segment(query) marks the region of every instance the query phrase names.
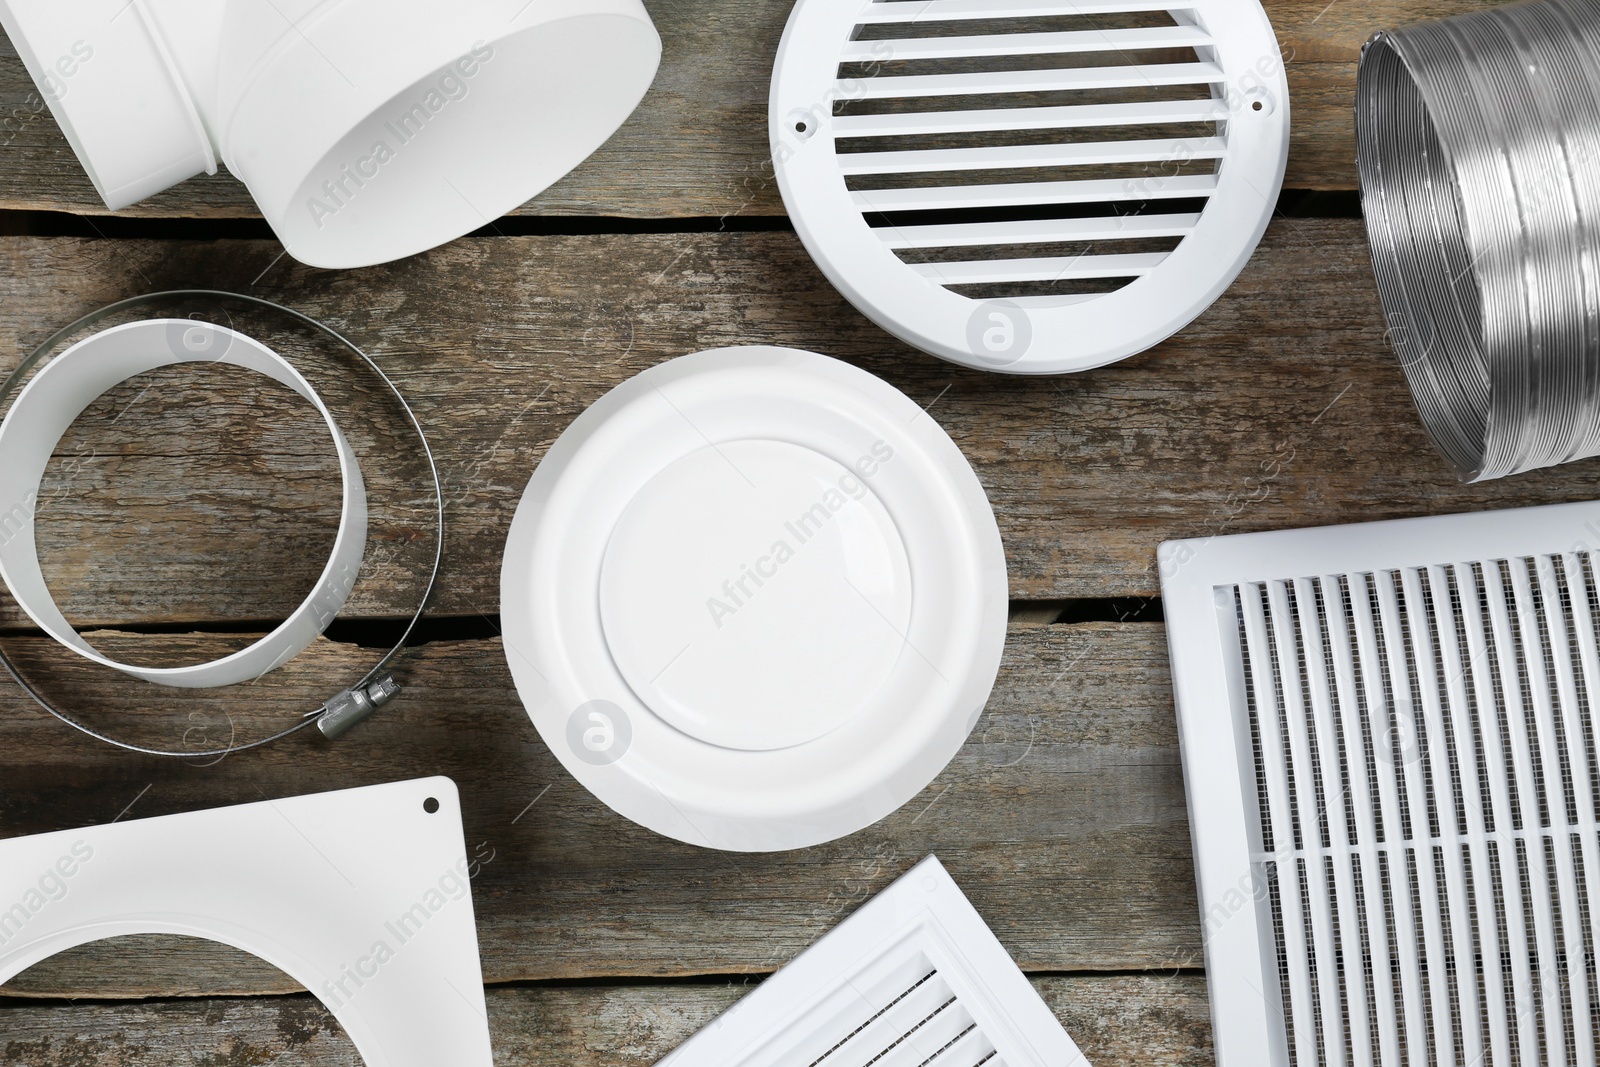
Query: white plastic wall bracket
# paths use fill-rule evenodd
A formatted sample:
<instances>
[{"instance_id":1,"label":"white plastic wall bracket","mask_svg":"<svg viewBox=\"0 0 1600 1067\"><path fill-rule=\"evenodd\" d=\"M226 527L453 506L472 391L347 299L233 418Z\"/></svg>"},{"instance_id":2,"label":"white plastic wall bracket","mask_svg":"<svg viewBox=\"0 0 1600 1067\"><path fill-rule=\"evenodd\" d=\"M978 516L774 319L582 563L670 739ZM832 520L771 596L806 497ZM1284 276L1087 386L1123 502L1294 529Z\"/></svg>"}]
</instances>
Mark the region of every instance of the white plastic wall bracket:
<instances>
[{"instance_id":1,"label":"white plastic wall bracket","mask_svg":"<svg viewBox=\"0 0 1600 1067\"><path fill-rule=\"evenodd\" d=\"M256 955L303 984L329 1007L370 1067L490 1067L492 1060L467 859L456 786L448 778L431 778L0 841L0 984L43 959L82 944L134 934L172 934L220 942Z\"/></svg>"}]
</instances>

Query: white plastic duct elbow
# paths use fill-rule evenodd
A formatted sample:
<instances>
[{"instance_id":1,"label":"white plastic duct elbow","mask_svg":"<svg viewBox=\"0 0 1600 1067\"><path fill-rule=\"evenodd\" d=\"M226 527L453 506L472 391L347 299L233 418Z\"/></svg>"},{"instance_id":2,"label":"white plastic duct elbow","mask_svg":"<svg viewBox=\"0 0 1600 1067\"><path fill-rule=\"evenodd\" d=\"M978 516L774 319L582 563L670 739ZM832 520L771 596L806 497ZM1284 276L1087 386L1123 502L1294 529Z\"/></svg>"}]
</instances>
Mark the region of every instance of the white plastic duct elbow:
<instances>
[{"instance_id":1,"label":"white plastic duct elbow","mask_svg":"<svg viewBox=\"0 0 1600 1067\"><path fill-rule=\"evenodd\" d=\"M661 43L641 0L0 0L0 20L108 208L118 210L222 163L246 185L291 256L317 267L343 268L384 262L424 251L485 225L545 189L598 148L632 112L654 79Z\"/></svg>"}]
</instances>

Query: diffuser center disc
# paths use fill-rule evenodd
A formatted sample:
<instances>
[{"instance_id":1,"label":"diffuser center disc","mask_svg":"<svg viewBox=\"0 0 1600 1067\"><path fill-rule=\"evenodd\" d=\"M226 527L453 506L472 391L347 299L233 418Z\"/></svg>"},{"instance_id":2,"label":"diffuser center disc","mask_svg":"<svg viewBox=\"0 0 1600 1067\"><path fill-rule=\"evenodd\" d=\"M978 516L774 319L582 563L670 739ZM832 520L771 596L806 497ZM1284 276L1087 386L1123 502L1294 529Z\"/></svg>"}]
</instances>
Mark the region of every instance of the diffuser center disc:
<instances>
[{"instance_id":1,"label":"diffuser center disc","mask_svg":"<svg viewBox=\"0 0 1600 1067\"><path fill-rule=\"evenodd\" d=\"M904 653L911 614L911 575L904 542L893 520L869 485L878 464L868 455L852 470L812 449L783 442L750 439L710 445L665 467L634 496L610 534L600 579L601 618L610 655L640 701L676 728L710 745L743 750L773 750L803 744L832 731L870 703Z\"/></svg>"}]
</instances>

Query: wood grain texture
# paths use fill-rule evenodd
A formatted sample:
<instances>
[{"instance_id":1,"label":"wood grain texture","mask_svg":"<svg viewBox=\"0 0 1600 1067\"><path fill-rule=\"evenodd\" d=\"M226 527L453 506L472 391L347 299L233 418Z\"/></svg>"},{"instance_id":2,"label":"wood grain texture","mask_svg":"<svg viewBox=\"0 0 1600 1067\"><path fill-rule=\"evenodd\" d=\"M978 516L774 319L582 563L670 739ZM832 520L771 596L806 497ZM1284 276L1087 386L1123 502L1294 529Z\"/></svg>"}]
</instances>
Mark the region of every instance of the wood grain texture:
<instances>
[{"instance_id":1,"label":"wood grain texture","mask_svg":"<svg viewBox=\"0 0 1600 1067\"><path fill-rule=\"evenodd\" d=\"M657 81L640 109L604 147L569 176L519 210L516 214L645 217L779 215L784 210L772 176L766 131L766 106L771 66L791 5L777 0L653 0L648 4L664 42L664 59ZM1356 65L1361 43L1375 31L1480 8L1490 0L1269 0L1265 2L1287 61L1295 121L1288 181L1290 188L1347 189L1356 185L1352 112ZM105 210L11 47L0 37L0 207L105 214ZM245 188L225 174L197 178L124 211L129 216L224 218L257 216Z\"/></svg>"},{"instance_id":2,"label":"wood grain texture","mask_svg":"<svg viewBox=\"0 0 1600 1067\"><path fill-rule=\"evenodd\" d=\"M345 741L327 745L308 734L207 767L122 756L78 736L26 705L11 686L0 689L0 836L106 823L136 799L126 819L445 773L461 786L469 851L489 857L473 888L487 981L766 973L791 957L924 856L936 852L1019 963L1030 971L1114 970L1198 965L1200 934L1163 634L1157 623L1013 627L996 692L967 745L924 793L876 825L828 845L773 856L714 853L663 839L611 812L568 776L534 729L513 690L499 641L440 642L426 646L402 663L403 696ZM212 692L170 691L110 677L38 639L10 639L30 673L50 679L49 691L102 727L177 745L252 736L318 702L373 658L371 652L325 642L254 686ZM167 942L137 952L137 967L112 946L90 946L47 961L12 982L16 995L91 997L283 992L284 977L269 969L243 967L204 943ZM163 644L196 657L218 648L218 638L164 636ZM93 638L116 655L132 638L99 633Z\"/></svg>"},{"instance_id":3,"label":"wood grain texture","mask_svg":"<svg viewBox=\"0 0 1600 1067\"><path fill-rule=\"evenodd\" d=\"M504 534L526 478L556 435L609 387L672 356L724 344L791 344L842 357L881 375L929 408L971 458L1002 523L1014 598L1154 597L1154 547L1165 539L1592 497L1592 463L1462 488L1426 444L1389 351L1358 222L1279 221L1237 287L1179 338L1125 364L1073 378L1032 382L966 372L905 349L847 306L787 232L468 240L396 265L336 275L295 266L274 243L0 239L0 370L58 325L110 299L176 285L255 291L325 318L369 346L414 402L440 453L451 516L440 615L493 617ZM346 742L327 746L308 736L203 767L124 757L78 737L0 686L0 837L446 772L463 786L469 847L490 850L474 894L499 1062L650 1065L930 851L938 853L1021 965L1032 972L1149 971L1141 976L1054 975L1033 980L1095 1064L1211 1062L1201 947L1163 632L1159 624L1014 625L999 686L971 742L923 795L881 823L830 845L777 856L717 855L664 840L617 817L571 780L533 729L514 694L498 640L434 642L404 664L405 696ZM103 649L141 663L197 662L241 645L258 622L290 611L319 570L337 519L337 474L320 421L287 393L213 367L153 374L106 395L62 442L38 513L47 573L70 617L91 626L236 624L237 634L92 635ZM338 1025L280 971L218 945L155 936L84 946L22 974L0 996L0 1063L29 1065L358 1063ZM782 215L765 142L766 79L789 5L765 0L652 0L666 59L647 102L603 150L517 214L655 219ZM56 698L103 726L169 744L212 744L291 720L359 672L377 651L326 641L259 684L215 693L161 692L90 665L35 637L7 639ZM1374 30L1483 7L1487 0L1267 0L1287 60L1295 115L1289 187L1354 188L1352 101L1358 48ZM310 368L364 459L375 520L367 570L347 614L383 619L408 613L430 536L417 456L371 383L327 363ZM0 209L105 212L8 45L0 40ZM224 175L194 180L124 212L130 217L224 219L256 215L243 187Z\"/></svg>"},{"instance_id":4,"label":"wood grain texture","mask_svg":"<svg viewBox=\"0 0 1600 1067\"><path fill-rule=\"evenodd\" d=\"M0 1006L0 1062L26 1067L152 1067L202 1062L213 1067L361 1067L361 1060L337 1021L309 996L243 1000L210 999L178 1004ZM747 986L726 986L490 989L487 998L497 1064L529 1067L649 1067L746 994ZM1037 978L1033 984L1096 1067L1195 1067L1212 1062L1203 977L1182 974L1167 976Z\"/></svg>"},{"instance_id":5,"label":"wood grain texture","mask_svg":"<svg viewBox=\"0 0 1600 1067\"><path fill-rule=\"evenodd\" d=\"M261 293L328 320L367 346L404 387L437 446L449 501L449 551L436 614L494 615L504 537L525 483L551 441L604 392L643 369L687 352L733 344L782 344L833 354L881 375L930 411L968 455L996 510L1005 544L1014 600L1156 595L1155 548L1167 539L1592 498L1593 461L1476 486L1461 486L1427 441L1389 347L1359 222L1280 219L1235 287L1185 332L1148 353L1099 371L1056 379L1021 379L965 370L909 350L847 306L788 232L470 239L390 267L330 274L293 266L268 243L0 239L10 298L0 306L0 366L79 314L127 294L193 284ZM338 483L331 452L315 415L283 391L243 384L239 374L218 368L136 381L98 403L63 442L46 488L39 533L48 575L68 617L90 625L282 618L317 577L336 517ZM343 362L306 363L362 458L374 515L367 573L346 610L351 616L400 616L414 607L417 570L432 544L417 448L365 378Z\"/></svg>"},{"instance_id":6,"label":"wood grain texture","mask_svg":"<svg viewBox=\"0 0 1600 1067\"><path fill-rule=\"evenodd\" d=\"M1265 2L1283 49L1290 86L1292 109L1291 155L1285 187L1326 190L1353 189L1359 186L1355 157L1355 92L1361 45L1375 33L1491 7L1504 0L1314 0L1273 4Z\"/></svg>"}]
</instances>

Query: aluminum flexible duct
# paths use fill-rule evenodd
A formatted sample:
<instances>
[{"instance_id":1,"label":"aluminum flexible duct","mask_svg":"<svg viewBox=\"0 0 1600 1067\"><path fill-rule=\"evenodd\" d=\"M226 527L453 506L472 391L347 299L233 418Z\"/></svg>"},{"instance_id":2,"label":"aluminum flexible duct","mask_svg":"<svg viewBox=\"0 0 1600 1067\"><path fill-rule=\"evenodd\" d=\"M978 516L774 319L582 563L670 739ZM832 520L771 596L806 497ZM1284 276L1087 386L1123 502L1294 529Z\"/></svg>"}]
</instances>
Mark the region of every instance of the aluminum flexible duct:
<instances>
[{"instance_id":1,"label":"aluminum flexible duct","mask_svg":"<svg viewBox=\"0 0 1600 1067\"><path fill-rule=\"evenodd\" d=\"M1439 449L1467 482L1487 480L1600 454L1600 7L1591 0L1539 0L1378 35L1363 50L1357 100L1358 151L1364 209L1377 279L1393 341L1425 425Z\"/></svg>"}]
</instances>

